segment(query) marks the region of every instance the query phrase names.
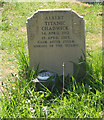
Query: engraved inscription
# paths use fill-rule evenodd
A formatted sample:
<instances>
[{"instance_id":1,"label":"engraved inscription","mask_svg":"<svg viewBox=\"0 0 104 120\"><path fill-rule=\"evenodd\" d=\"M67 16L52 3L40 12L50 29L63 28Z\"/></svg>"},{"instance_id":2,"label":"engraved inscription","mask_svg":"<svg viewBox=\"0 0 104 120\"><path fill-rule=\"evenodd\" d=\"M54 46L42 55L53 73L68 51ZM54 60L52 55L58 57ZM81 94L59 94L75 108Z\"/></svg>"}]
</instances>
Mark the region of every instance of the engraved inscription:
<instances>
[{"instance_id":1,"label":"engraved inscription","mask_svg":"<svg viewBox=\"0 0 104 120\"><path fill-rule=\"evenodd\" d=\"M44 21L41 26L40 30L41 32L41 37L42 35L41 39L36 42L34 46L35 48L39 47L37 48L45 47L43 48L49 47L53 48L55 47L60 48L67 47L65 48L72 47L78 47L78 45L79 44L75 43L75 41L71 39L69 30L69 26L66 23L66 18L65 20L64 16L45 16L43 20Z\"/></svg>"}]
</instances>

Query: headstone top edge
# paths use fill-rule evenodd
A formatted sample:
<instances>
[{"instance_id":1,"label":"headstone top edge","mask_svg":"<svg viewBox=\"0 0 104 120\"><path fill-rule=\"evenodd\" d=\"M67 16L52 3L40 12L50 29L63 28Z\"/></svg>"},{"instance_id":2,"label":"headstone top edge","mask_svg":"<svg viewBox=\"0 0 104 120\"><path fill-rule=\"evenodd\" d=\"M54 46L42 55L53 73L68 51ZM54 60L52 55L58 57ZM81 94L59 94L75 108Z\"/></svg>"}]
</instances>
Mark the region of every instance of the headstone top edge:
<instances>
[{"instance_id":1,"label":"headstone top edge","mask_svg":"<svg viewBox=\"0 0 104 120\"><path fill-rule=\"evenodd\" d=\"M71 9L70 8L65 8L65 9L39 9L39 10L35 11L35 13L33 15L27 18L27 21L34 17L33 16L40 12L41 13L41 12L69 12L70 11L76 14L80 18L83 19L83 16L80 16L78 13ZM28 22L27 22L28 23Z\"/></svg>"},{"instance_id":2,"label":"headstone top edge","mask_svg":"<svg viewBox=\"0 0 104 120\"><path fill-rule=\"evenodd\" d=\"M73 9L69 8L60 8L58 9L39 9L38 12L45 12L49 11L50 12L51 11L55 12L56 10L56 12L60 11L64 11L62 12L67 11L71 11Z\"/></svg>"},{"instance_id":3,"label":"headstone top edge","mask_svg":"<svg viewBox=\"0 0 104 120\"><path fill-rule=\"evenodd\" d=\"M83 16L79 15L76 11L72 10L72 12L76 14L76 15L82 19L83 19Z\"/></svg>"}]
</instances>

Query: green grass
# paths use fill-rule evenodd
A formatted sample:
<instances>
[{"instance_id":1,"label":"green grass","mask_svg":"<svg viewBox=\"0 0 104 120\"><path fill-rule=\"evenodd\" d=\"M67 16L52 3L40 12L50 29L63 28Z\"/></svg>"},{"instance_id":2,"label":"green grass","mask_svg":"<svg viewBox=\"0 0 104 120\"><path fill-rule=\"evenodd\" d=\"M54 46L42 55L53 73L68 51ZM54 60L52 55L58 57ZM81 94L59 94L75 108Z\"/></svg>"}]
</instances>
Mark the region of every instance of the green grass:
<instances>
[{"instance_id":1,"label":"green grass","mask_svg":"<svg viewBox=\"0 0 104 120\"><path fill-rule=\"evenodd\" d=\"M43 3L39 3L35 2L31 3L19 3L13 2L9 3L4 1L3 6L0 10L2 11L2 20L0 26L0 32L2 32L1 36L0 47L0 51L2 56L1 69L2 76L1 81L1 89L2 91L0 99L1 112L0 115L1 118L70 118L101 118L104 116L103 105L104 104L103 99L104 93L103 89L102 76L102 49L101 45L102 35L102 15L101 17L102 9L102 5L98 4L72 3L51 2ZM36 91L36 84L33 83L32 79L36 77L38 72L38 68L32 71L30 70L29 61L27 41L26 24L27 17L29 17L34 14L35 11L39 9L52 9L55 8L71 8L84 17L85 22L86 46L86 73L85 77L79 80L73 76L71 80L68 75L65 78L65 91L62 98L62 76L57 77L57 80L52 85L52 87L47 87L42 84L43 90L41 91Z\"/></svg>"}]
</instances>

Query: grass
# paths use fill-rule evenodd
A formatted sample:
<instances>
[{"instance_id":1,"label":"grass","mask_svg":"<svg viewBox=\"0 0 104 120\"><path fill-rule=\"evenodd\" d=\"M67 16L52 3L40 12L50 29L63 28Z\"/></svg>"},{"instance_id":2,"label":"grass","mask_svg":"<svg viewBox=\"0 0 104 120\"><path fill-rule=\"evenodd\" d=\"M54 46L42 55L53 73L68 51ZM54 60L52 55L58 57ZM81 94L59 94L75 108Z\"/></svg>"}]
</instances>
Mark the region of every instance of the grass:
<instances>
[{"instance_id":1,"label":"grass","mask_svg":"<svg viewBox=\"0 0 104 120\"><path fill-rule=\"evenodd\" d=\"M0 101L1 110L0 117L3 118L70 118L101 118L104 116L103 105L104 104L103 99L104 93L103 89L102 76L102 42L101 44L102 36L102 15L101 17L102 9L102 4L92 4L78 3L80 2L75 3L49 2L45 3L37 2L24 3L10 2L12 3L7 2L3 2L1 9L2 13L2 19L0 27L1 33L0 50L2 58L1 67L1 73L2 75L0 83L1 83L1 89L2 91ZM78 80L73 76L71 80L68 75L65 78L65 86L64 93L62 99L62 76L57 77L57 80L53 83L52 87L47 87L43 85L43 91L36 91L36 84L33 83L32 79L36 77L38 72L38 68L32 71L30 70L29 61L26 30L26 23L27 17L30 17L36 10L41 9L50 9L57 8L71 8L84 17L85 21L86 47L86 76L82 79Z\"/></svg>"}]
</instances>

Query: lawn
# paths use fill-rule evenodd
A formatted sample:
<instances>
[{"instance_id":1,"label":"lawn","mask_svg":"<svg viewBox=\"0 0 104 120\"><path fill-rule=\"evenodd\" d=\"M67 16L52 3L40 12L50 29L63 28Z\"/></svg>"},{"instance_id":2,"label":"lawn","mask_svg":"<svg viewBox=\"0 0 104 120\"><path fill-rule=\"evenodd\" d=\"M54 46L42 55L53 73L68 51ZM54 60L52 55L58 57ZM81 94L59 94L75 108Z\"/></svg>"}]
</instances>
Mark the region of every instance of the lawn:
<instances>
[{"instance_id":1,"label":"lawn","mask_svg":"<svg viewBox=\"0 0 104 120\"><path fill-rule=\"evenodd\" d=\"M102 76L102 67L103 69L102 62L102 4L97 3L93 4L89 4L77 2L67 3L69 2L43 2L45 3L39 2L10 2L2 2L2 6L0 9L1 14L0 35L1 36L0 45L1 67L0 65L1 71L0 72L1 96L0 100L1 112L0 117L5 118L70 118L101 118L104 116L103 105L104 104L103 99L104 93L103 89ZM56 82L59 81L62 83L62 76L58 77L54 86L55 86L53 91L44 86L43 85L44 90L40 91L36 91L36 85L32 81L34 74L36 78L37 72L37 67L34 71L30 71L28 52L28 44L27 37L26 22L27 18L34 14L35 11L39 9L55 9L58 8L70 8L77 12L80 15L84 17L85 23L86 48L86 73L85 78L80 80L76 80L73 75L72 80L66 75L65 82L65 92L62 97L62 87L58 88L56 87L58 83Z\"/></svg>"}]
</instances>

